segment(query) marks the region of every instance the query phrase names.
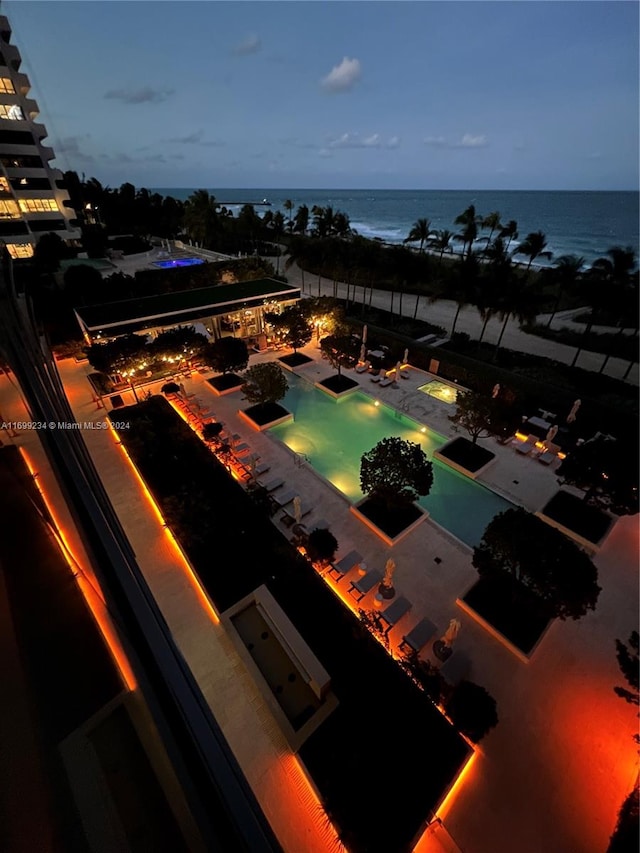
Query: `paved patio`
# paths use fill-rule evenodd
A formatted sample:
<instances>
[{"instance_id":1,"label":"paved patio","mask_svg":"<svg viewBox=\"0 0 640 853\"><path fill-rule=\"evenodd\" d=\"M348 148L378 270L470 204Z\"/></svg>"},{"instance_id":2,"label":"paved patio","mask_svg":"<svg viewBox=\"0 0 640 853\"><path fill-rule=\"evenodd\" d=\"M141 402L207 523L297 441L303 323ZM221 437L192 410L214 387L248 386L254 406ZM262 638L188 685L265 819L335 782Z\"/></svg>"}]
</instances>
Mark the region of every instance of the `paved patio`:
<instances>
[{"instance_id":1,"label":"paved patio","mask_svg":"<svg viewBox=\"0 0 640 853\"><path fill-rule=\"evenodd\" d=\"M428 520L391 550L348 512L348 502L298 458L267 434L254 432L236 414L244 404L239 393L217 398L201 375L183 381L188 391L207 401L219 420L240 434L289 486L317 508L312 516L326 518L344 553L355 547L370 566L382 570L391 552L398 566L393 585L414 604L412 610L389 635L396 640L425 615L443 631L453 616L463 623L454 654L470 659L470 678L488 689L497 701L500 723L479 746L478 757L441 816L446 827L426 833L419 846L421 853L459 848L472 853L601 853L614 826L618 808L631 788L637 771L636 752L632 737L636 727L634 708L616 697L612 688L621 681L615 657L615 638L626 638L637 623L638 518L621 518L596 559L602 591L597 610L578 622L554 622L527 665L454 604L477 577L468 548ZM282 739L245 670L235 662L232 647L199 605L160 528L152 519L112 438L102 430L83 433L89 448L180 645L217 714L222 717L229 740L286 849L310 851L328 849L309 808L308 793L299 800L296 819L283 826L283 813L273 786L292 784L285 770L295 760L282 751ZM479 480L530 510L538 510L558 488L555 472L492 441L482 441L498 458ZM447 417L453 408L416 390L426 381L425 374L414 370L398 388L381 388L355 373L363 389L449 437L455 436ZM106 413L92 403L84 368L68 361L58 364L78 421L102 419ZM315 361L295 372L315 381L333 373L312 342L304 349ZM252 356L252 363L274 359L273 353ZM255 740L246 737L246 730L257 731ZM2 400L3 417L12 417ZM351 573L339 585L346 590ZM298 777L297 792L306 790ZM33 440L24 432L19 440Z\"/></svg>"}]
</instances>

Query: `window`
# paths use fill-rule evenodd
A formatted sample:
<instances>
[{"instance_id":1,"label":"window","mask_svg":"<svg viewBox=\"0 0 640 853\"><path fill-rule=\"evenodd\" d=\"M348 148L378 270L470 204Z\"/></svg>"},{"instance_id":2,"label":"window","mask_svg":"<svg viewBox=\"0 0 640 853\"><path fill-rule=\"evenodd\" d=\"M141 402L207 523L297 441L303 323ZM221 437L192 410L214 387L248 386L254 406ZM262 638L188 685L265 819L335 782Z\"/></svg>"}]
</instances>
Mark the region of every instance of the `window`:
<instances>
[{"instance_id":1,"label":"window","mask_svg":"<svg viewBox=\"0 0 640 853\"><path fill-rule=\"evenodd\" d=\"M6 200L0 200L0 219L17 219L22 218L16 202L12 200L4 201Z\"/></svg>"},{"instance_id":2,"label":"window","mask_svg":"<svg viewBox=\"0 0 640 853\"><path fill-rule=\"evenodd\" d=\"M10 78L0 77L0 93L5 94L15 94L15 89L12 82Z\"/></svg>"},{"instance_id":3,"label":"window","mask_svg":"<svg viewBox=\"0 0 640 853\"><path fill-rule=\"evenodd\" d=\"M42 161L38 156L20 155L14 155L0 154L0 162L7 168L45 168Z\"/></svg>"},{"instance_id":4,"label":"window","mask_svg":"<svg viewBox=\"0 0 640 853\"><path fill-rule=\"evenodd\" d=\"M10 186L8 180L4 177L0 176L0 192L10 192Z\"/></svg>"},{"instance_id":5,"label":"window","mask_svg":"<svg viewBox=\"0 0 640 853\"><path fill-rule=\"evenodd\" d=\"M20 210L25 213L59 212L59 208L57 202L53 199L19 199Z\"/></svg>"},{"instance_id":6,"label":"window","mask_svg":"<svg viewBox=\"0 0 640 853\"><path fill-rule=\"evenodd\" d=\"M66 224L64 220L58 219L48 219L44 220L30 221L29 226L32 232L45 232L62 230L66 230Z\"/></svg>"},{"instance_id":7,"label":"window","mask_svg":"<svg viewBox=\"0 0 640 853\"><path fill-rule=\"evenodd\" d=\"M51 183L48 178L33 178L31 177L25 178L14 177L10 178L10 183L13 188L17 190L46 190L51 191L52 189Z\"/></svg>"},{"instance_id":8,"label":"window","mask_svg":"<svg viewBox=\"0 0 640 853\"><path fill-rule=\"evenodd\" d=\"M6 244L6 247L13 259L28 258L32 257L34 253L33 245L26 243L28 244Z\"/></svg>"},{"instance_id":9,"label":"window","mask_svg":"<svg viewBox=\"0 0 640 853\"><path fill-rule=\"evenodd\" d=\"M18 131L4 130L0 132L0 143L4 144L21 145L26 145L35 146L36 144L34 137L31 133L24 131Z\"/></svg>"},{"instance_id":10,"label":"window","mask_svg":"<svg viewBox=\"0 0 640 853\"><path fill-rule=\"evenodd\" d=\"M20 106L16 104L0 104L0 119L17 120L25 120L25 117Z\"/></svg>"}]
</instances>

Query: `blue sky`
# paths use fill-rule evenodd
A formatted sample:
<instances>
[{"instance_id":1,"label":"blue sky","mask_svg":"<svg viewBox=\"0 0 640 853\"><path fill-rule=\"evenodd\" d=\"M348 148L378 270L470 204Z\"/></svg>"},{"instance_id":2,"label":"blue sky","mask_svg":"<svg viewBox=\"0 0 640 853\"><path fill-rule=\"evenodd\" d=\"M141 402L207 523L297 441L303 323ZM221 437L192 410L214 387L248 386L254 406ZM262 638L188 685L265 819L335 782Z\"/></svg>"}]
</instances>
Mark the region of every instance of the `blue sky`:
<instances>
[{"instance_id":1,"label":"blue sky","mask_svg":"<svg viewBox=\"0 0 640 853\"><path fill-rule=\"evenodd\" d=\"M13 26L13 41L18 45L60 168L71 168L113 186L128 180L139 186L186 187L497 189L638 189L638 5L634 2L270 2L6 2L1 6Z\"/></svg>"}]
</instances>

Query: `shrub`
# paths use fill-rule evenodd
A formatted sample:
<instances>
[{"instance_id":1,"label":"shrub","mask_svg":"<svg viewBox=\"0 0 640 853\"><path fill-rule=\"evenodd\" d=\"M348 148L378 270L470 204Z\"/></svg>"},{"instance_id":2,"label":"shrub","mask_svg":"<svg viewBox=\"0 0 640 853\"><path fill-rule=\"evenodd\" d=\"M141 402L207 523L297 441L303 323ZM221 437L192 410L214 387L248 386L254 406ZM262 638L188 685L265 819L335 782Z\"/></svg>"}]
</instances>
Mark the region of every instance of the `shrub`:
<instances>
[{"instance_id":1,"label":"shrub","mask_svg":"<svg viewBox=\"0 0 640 853\"><path fill-rule=\"evenodd\" d=\"M215 441L219 436L223 428L223 424L216 422L211 422L206 424L205 424L202 430L202 436L205 441L210 442Z\"/></svg>"},{"instance_id":2,"label":"shrub","mask_svg":"<svg viewBox=\"0 0 640 853\"><path fill-rule=\"evenodd\" d=\"M309 534L307 548L307 552L311 561L326 564L332 562L338 549L338 542L331 532L327 529L316 529Z\"/></svg>"},{"instance_id":3,"label":"shrub","mask_svg":"<svg viewBox=\"0 0 640 853\"><path fill-rule=\"evenodd\" d=\"M179 385L174 382L169 382L164 384L161 388L161 393L165 395L175 394L179 393L180 389Z\"/></svg>"},{"instance_id":4,"label":"shrub","mask_svg":"<svg viewBox=\"0 0 640 853\"><path fill-rule=\"evenodd\" d=\"M498 722L498 717L495 699L484 688L469 681L462 681L454 689L446 705L447 712L455 726L475 743L479 742Z\"/></svg>"},{"instance_id":5,"label":"shrub","mask_svg":"<svg viewBox=\"0 0 640 853\"><path fill-rule=\"evenodd\" d=\"M433 468L419 444L407 441L397 437L390 437L381 440L372 450L362 455L360 471L361 490L372 499L386 505L387 509L400 508L415 501L418 496L424 496L429 494L433 481Z\"/></svg>"}]
</instances>

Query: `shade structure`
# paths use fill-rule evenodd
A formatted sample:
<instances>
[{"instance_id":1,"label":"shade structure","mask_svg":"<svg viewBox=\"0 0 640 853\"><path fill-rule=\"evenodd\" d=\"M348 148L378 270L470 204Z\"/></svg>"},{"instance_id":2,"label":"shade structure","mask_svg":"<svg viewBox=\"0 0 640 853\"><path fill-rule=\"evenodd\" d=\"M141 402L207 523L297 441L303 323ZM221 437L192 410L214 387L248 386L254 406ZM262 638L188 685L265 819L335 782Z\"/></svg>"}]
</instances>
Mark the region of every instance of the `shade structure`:
<instances>
[{"instance_id":1,"label":"shade structure","mask_svg":"<svg viewBox=\"0 0 640 853\"><path fill-rule=\"evenodd\" d=\"M300 524L302 519L302 513L301 500L299 496L295 496L293 500L293 511L295 522L296 524Z\"/></svg>"},{"instance_id":2,"label":"shade structure","mask_svg":"<svg viewBox=\"0 0 640 853\"><path fill-rule=\"evenodd\" d=\"M395 561L391 558L389 558L386 563L385 568L385 573L384 578L382 582L384 586L389 587L393 586L393 577L396 569L396 565Z\"/></svg>"},{"instance_id":3,"label":"shade structure","mask_svg":"<svg viewBox=\"0 0 640 853\"><path fill-rule=\"evenodd\" d=\"M448 646L451 646L458 634L461 627L460 621L454 618L455 619L451 619L447 630L440 641Z\"/></svg>"},{"instance_id":4,"label":"shade structure","mask_svg":"<svg viewBox=\"0 0 640 853\"><path fill-rule=\"evenodd\" d=\"M409 352L408 348L405 348L402 361L403 361L404 365L408 363L408 356Z\"/></svg>"},{"instance_id":5,"label":"shade structure","mask_svg":"<svg viewBox=\"0 0 640 853\"><path fill-rule=\"evenodd\" d=\"M552 442L556 435L558 431L558 427L557 425L553 425L548 431L545 440L548 442Z\"/></svg>"},{"instance_id":6,"label":"shade structure","mask_svg":"<svg viewBox=\"0 0 640 853\"><path fill-rule=\"evenodd\" d=\"M362 337L362 344L366 344L367 341L368 327L366 324L363 326Z\"/></svg>"},{"instance_id":7,"label":"shade structure","mask_svg":"<svg viewBox=\"0 0 640 853\"><path fill-rule=\"evenodd\" d=\"M567 423L571 423L575 422L578 411L581 405L581 400L579 399L574 402L573 406L566 419Z\"/></svg>"}]
</instances>

